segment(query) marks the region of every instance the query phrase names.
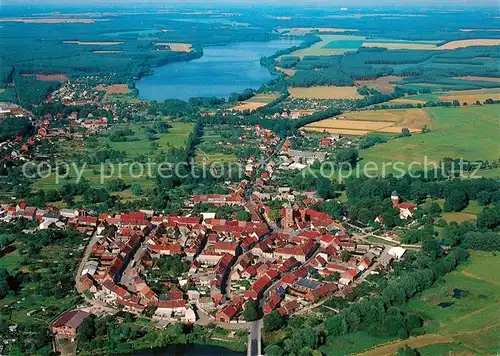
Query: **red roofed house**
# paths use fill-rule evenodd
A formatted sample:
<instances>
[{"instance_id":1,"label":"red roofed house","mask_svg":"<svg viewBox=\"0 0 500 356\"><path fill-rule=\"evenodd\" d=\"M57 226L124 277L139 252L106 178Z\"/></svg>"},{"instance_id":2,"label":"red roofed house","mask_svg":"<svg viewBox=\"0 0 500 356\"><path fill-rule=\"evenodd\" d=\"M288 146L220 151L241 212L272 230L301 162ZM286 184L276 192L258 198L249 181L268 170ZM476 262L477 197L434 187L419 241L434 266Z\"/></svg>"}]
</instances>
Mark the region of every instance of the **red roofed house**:
<instances>
[{"instance_id":1,"label":"red roofed house","mask_svg":"<svg viewBox=\"0 0 500 356\"><path fill-rule=\"evenodd\" d=\"M84 311L78 310L72 310L63 313L52 325L52 331L56 336L58 338L70 338L73 340L75 339L78 329L82 323L84 319L91 315L89 313Z\"/></svg>"},{"instance_id":2,"label":"red roofed house","mask_svg":"<svg viewBox=\"0 0 500 356\"><path fill-rule=\"evenodd\" d=\"M230 302L224 306L218 311L217 311L215 319L219 322L223 322L228 323L234 318L235 318L241 309L241 305L232 303Z\"/></svg>"}]
</instances>

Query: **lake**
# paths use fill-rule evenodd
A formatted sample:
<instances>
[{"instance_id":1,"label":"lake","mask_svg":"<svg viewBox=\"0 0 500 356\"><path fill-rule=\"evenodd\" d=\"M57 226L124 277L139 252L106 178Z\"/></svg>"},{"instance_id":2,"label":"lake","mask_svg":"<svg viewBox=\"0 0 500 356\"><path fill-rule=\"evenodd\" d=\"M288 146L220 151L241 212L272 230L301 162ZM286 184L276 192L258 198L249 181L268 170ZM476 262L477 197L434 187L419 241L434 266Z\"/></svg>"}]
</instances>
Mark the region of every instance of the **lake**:
<instances>
[{"instance_id":1,"label":"lake","mask_svg":"<svg viewBox=\"0 0 500 356\"><path fill-rule=\"evenodd\" d=\"M222 46L205 47L201 58L186 62L174 62L154 69L153 75L144 77L136 82L136 86L142 99L161 101L167 99L176 99L187 100L192 97L211 97L228 98L231 93L240 92L248 88L258 89L261 85L272 79L273 75L264 67L260 63L261 57L269 56L281 50L300 44L300 40L286 39L281 39L265 42L245 42Z\"/></svg>"},{"instance_id":2,"label":"lake","mask_svg":"<svg viewBox=\"0 0 500 356\"><path fill-rule=\"evenodd\" d=\"M134 356L149 356L158 355L181 356L215 356L213 355L222 356L241 356L246 355L246 352L244 353L232 351L228 349L220 347L206 345L192 344L179 344L177 345L170 345L165 347L146 350L142 350L135 353L134 352Z\"/></svg>"}]
</instances>

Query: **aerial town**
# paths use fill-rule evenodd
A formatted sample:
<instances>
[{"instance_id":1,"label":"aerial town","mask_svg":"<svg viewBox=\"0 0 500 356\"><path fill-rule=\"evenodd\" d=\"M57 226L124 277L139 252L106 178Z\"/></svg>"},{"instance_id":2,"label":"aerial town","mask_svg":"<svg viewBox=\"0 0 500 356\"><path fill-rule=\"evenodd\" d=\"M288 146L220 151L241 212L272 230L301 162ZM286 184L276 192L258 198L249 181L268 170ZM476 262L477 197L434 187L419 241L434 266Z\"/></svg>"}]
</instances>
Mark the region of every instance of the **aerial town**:
<instances>
[{"instance_id":1,"label":"aerial town","mask_svg":"<svg viewBox=\"0 0 500 356\"><path fill-rule=\"evenodd\" d=\"M86 356L103 355L360 356L494 355L500 352L498 256L500 249L500 18L494 0L469 1L362 1L353 9L338 1L306 0L290 4L275 0L256 4L244 1L134 2L109 4L105 2L13 0L2 6L0 21L0 307L0 355Z\"/></svg>"}]
</instances>

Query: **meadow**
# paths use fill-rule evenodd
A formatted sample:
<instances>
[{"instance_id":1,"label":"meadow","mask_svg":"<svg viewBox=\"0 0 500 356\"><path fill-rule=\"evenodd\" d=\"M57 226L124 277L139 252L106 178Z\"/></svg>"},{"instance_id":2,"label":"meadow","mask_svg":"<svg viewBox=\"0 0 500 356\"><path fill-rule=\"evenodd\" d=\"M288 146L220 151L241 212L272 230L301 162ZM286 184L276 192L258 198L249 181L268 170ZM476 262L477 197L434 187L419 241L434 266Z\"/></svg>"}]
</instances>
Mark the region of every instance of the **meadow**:
<instances>
[{"instance_id":1,"label":"meadow","mask_svg":"<svg viewBox=\"0 0 500 356\"><path fill-rule=\"evenodd\" d=\"M236 155L232 152L232 148L227 145L223 146L218 143L225 141L224 140L216 128L206 128L200 144L197 149L196 154L196 163L202 163L209 164L215 162L233 162L237 160Z\"/></svg>"},{"instance_id":2,"label":"meadow","mask_svg":"<svg viewBox=\"0 0 500 356\"><path fill-rule=\"evenodd\" d=\"M140 123L116 125L112 130L130 128L133 133L134 141L113 142L108 139L109 130L97 137L97 143L90 149L86 148L83 144L75 142L63 142L58 145L58 151L65 153L76 153L86 155L90 155L95 151L103 149L110 149L126 152L126 160L137 156L142 155L147 157L151 155L151 142L158 145L155 151L165 151L169 148L177 148L184 147L188 136L192 132L193 124L181 122L171 122L168 132L163 134L159 134L157 140L151 141L148 139L145 129L152 126L152 123ZM54 171L44 177L33 182L32 187L35 189L57 189L62 185L66 183L73 183L80 172L82 177L89 181L91 187L102 187L107 180L114 178L121 178L129 186L134 184L138 184L143 188L152 188L154 184L154 178L148 177L148 173L146 170L142 173L131 165L124 164L121 168L117 164L113 164L115 177L106 177L110 172L110 164L87 164L84 168L82 163L75 166L70 166L68 177L64 178L58 180ZM126 199L133 199L134 197L128 189L122 192L112 193ZM154 174L156 165L152 164L151 169ZM122 176L116 176L120 171ZM104 178L101 181L101 172Z\"/></svg>"},{"instance_id":3,"label":"meadow","mask_svg":"<svg viewBox=\"0 0 500 356\"><path fill-rule=\"evenodd\" d=\"M164 134L160 134L158 139L154 141L148 140L145 129L152 126L152 124L143 123L118 125L113 129L118 129L129 128L133 131L136 141L126 142L110 142L104 137L99 140L108 145L112 149L126 152L127 156L136 155L146 155L150 153L151 149L150 147L152 142L155 142L158 146L157 150L165 150L172 146L178 148L184 146L188 137L192 130L193 124L189 123L176 122L171 124L172 127Z\"/></svg>"},{"instance_id":4,"label":"meadow","mask_svg":"<svg viewBox=\"0 0 500 356\"><path fill-rule=\"evenodd\" d=\"M500 129L498 113L500 105L486 105L481 106L454 108L429 108L425 109L430 118L430 132L421 135L399 138L370 148L360 152L363 166L367 162L374 162L378 163L394 161L402 161L406 165L413 161L423 163L426 156L428 162L438 163L444 158L463 158L469 160L497 160L500 147L499 141Z\"/></svg>"},{"instance_id":5,"label":"meadow","mask_svg":"<svg viewBox=\"0 0 500 356\"><path fill-rule=\"evenodd\" d=\"M431 123L425 110L421 109L399 109L397 110L356 111L346 113L339 117L322 120L305 126L303 130L310 131L323 132L350 135L364 135L371 132L394 133L401 133L403 128L407 128L413 133L419 133L423 127L427 126Z\"/></svg>"},{"instance_id":6,"label":"meadow","mask_svg":"<svg viewBox=\"0 0 500 356\"><path fill-rule=\"evenodd\" d=\"M484 252L472 251L469 261L444 277L432 287L411 299L407 306L408 312L420 315L424 320L424 335L414 336L404 340L391 341L359 354L365 356L393 355L400 347L409 346L416 349L420 355L490 355L498 353L500 349L500 276L492 275L490 271L500 269L500 258L490 252ZM460 299L452 297L453 289L460 289L463 293ZM452 303L450 307L440 308L439 303Z\"/></svg>"},{"instance_id":7,"label":"meadow","mask_svg":"<svg viewBox=\"0 0 500 356\"><path fill-rule=\"evenodd\" d=\"M364 97L357 92L357 87L353 86L314 86L310 87L292 87L288 88L291 98L306 99L361 99Z\"/></svg>"},{"instance_id":8,"label":"meadow","mask_svg":"<svg viewBox=\"0 0 500 356\"><path fill-rule=\"evenodd\" d=\"M252 111L267 105L277 99L279 95L276 93L260 93L247 100L238 102L234 107L230 108L230 110L241 111L249 110Z\"/></svg>"},{"instance_id":9,"label":"meadow","mask_svg":"<svg viewBox=\"0 0 500 356\"><path fill-rule=\"evenodd\" d=\"M362 44L365 37L360 36L340 35L320 35L321 41L316 43L309 47L295 51L290 55L302 58L305 56L328 56L341 54L350 51L357 50Z\"/></svg>"},{"instance_id":10,"label":"meadow","mask_svg":"<svg viewBox=\"0 0 500 356\"><path fill-rule=\"evenodd\" d=\"M425 331L452 338L454 342L458 342L466 348L472 350L474 354L496 354L500 349L500 275L490 272L500 269L500 258L490 252L480 252L472 251L470 261L455 271L450 273L434 286L409 302L408 307L409 311L420 314L426 320ZM456 288L465 291L461 299L454 298L449 295ZM442 308L437 305L444 302L453 303L449 308Z\"/></svg>"}]
</instances>

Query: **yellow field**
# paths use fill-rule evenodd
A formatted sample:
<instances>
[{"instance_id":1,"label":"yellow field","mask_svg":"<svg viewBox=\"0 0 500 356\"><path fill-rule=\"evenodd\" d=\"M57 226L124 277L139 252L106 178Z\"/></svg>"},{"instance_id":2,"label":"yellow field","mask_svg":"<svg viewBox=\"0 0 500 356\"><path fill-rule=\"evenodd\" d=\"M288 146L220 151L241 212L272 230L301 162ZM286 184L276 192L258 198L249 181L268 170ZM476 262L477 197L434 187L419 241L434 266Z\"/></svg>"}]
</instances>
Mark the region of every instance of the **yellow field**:
<instances>
[{"instance_id":1,"label":"yellow field","mask_svg":"<svg viewBox=\"0 0 500 356\"><path fill-rule=\"evenodd\" d=\"M101 85L96 86L96 90L100 91L104 90L108 94L128 94L130 91L127 84L115 84L111 85L107 85L109 86Z\"/></svg>"},{"instance_id":2,"label":"yellow field","mask_svg":"<svg viewBox=\"0 0 500 356\"><path fill-rule=\"evenodd\" d=\"M307 132L316 132L332 134L349 135L355 136L366 135L374 131L347 129L331 129L319 128L304 126L306 127L300 129Z\"/></svg>"},{"instance_id":3,"label":"yellow field","mask_svg":"<svg viewBox=\"0 0 500 356\"><path fill-rule=\"evenodd\" d=\"M93 23L97 20L86 18L80 18L82 19L76 18L1 18L0 22L9 22L32 23L54 24L69 23L81 23L88 24Z\"/></svg>"},{"instance_id":4,"label":"yellow field","mask_svg":"<svg viewBox=\"0 0 500 356\"><path fill-rule=\"evenodd\" d=\"M288 89L291 97L301 99L361 99L364 97L357 92L357 87L353 86L352 87L346 86L341 87L329 86L316 86L312 87L294 87Z\"/></svg>"},{"instance_id":5,"label":"yellow field","mask_svg":"<svg viewBox=\"0 0 500 356\"><path fill-rule=\"evenodd\" d=\"M276 67L275 69L291 77L295 75L296 71L293 69L287 69L279 67Z\"/></svg>"},{"instance_id":6,"label":"yellow field","mask_svg":"<svg viewBox=\"0 0 500 356\"><path fill-rule=\"evenodd\" d=\"M115 50L117 51L109 50L110 51L104 50L99 50L91 52L94 54L116 54L123 53L123 51Z\"/></svg>"},{"instance_id":7,"label":"yellow field","mask_svg":"<svg viewBox=\"0 0 500 356\"><path fill-rule=\"evenodd\" d=\"M395 82L403 78L398 76L383 76L385 77L380 77L373 80L358 80L354 83L359 86L365 86L371 89L375 89L383 93L391 93L396 85Z\"/></svg>"},{"instance_id":8,"label":"yellow field","mask_svg":"<svg viewBox=\"0 0 500 356\"><path fill-rule=\"evenodd\" d=\"M422 128L430 125L430 120L426 111L422 109L404 109L384 110L364 111L360 111L345 113L342 117L346 120L377 121L390 121L401 126L411 128Z\"/></svg>"},{"instance_id":9,"label":"yellow field","mask_svg":"<svg viewBox=\"0 0 500 356\"><path fill-rule=\"evenodd\" d=\"M445 44L435 48L441 50L446 50L466 47L475 46L495 46L500 45L500 39L471 39L469 40L462 40L452 41Z\"/></svg>"},{"instance_id":10,"label":"yellow field","mask_svg":"<svg viewBox=\"0 0 500 356\"><path fill-rule=\"evenodd\" d=\"M407 128L413 133L419 133L424 126L430 126L430 120L425 110L421 109L399 109L395 110L359 111L344 114L336 119L327 119L304 126L304 130L309 131L335 133L349 135L364 135L371 132L400 133L403 128Z\"/></svg>"},{"instance_id":11,"label":"yellow field","mask_svg":"<svg viewBox=\"0 0 500 356\"><path fill-rule=\"evenodd\" d=\"M243 111L247 110L252 111L264 106L268 104L278 98L278 94L272 93L265 93L263 94L258 94L251 98L245 101L239 102L238 101L237 105L229 109L233 111Z\"/></svg>"},{"instance_id":12,"label":"yellow field","mask_svg":"<svg viewBox=\"0 0 500 356\"><path fill-rule=\"evenodd\" d=\"M500 84L500 78L498 77L489 77L471 76L466 76L464 77L454 77L454 79L466 80L475 81L480 81L495 82L499 82Z\"/></svg>"},{"instance_id":13,"label":"yellow field","mask_svg":"<svg viewBox=\"0 0 500 356\"><path fill-rule=\"evenodd\" d=\"M109 41L110 42L90 41L89 42L83 41L63 41L64 44L69 44L86 45L90 45L107 46L123 44L125 42L116 42L118 41L113 42Z\"/></svg>"},{"instance_id":14,"label":"yellow field","mask_svg":"<svg viewBox=\"0 0 500 356\"><path fill-rule=\"evenodd\" d=\"M192 49L192 44L186 43L180 43L164 42L160 42L155 44L157 46L168 46L172 52L190 52Z\"/></svg>"},{"instance_id":15,"label":"yellow field","mask_svg":"<svg viewBox=\"0 0 500 356\"><path fill-rule=\"evenodd\" d=\"M352 32L356 32L360 30L354 29L335 28L325 27L306 27L304 28L293 28L289 29L289 28L281 29L277 30L280 32L288 32L288 34L293 35L302 35L315 31L315 32L324 33L337 33Z\"/></svg>"},{"instance_id":16,"label":"yellow field","mask_svg":"<svg viewBox=\"0 0 500 356\"><path fill-rule=\"evenodd\" d=\"M443 215L443 219L449 223L450 222L459 222L475 220L477 216L473 214L464 212L448 212L441 214Z\"/></svg>"},{"instance_id":17,"label":"yellow field","mask_svg":"<svg viewBox=\"0 0 500 356\"><path fill-rule=\"evenodd\" d=\"M408 98L397 98L399 99L394 99L389 101L388 103L405 104L415 104L413 105L421 104L425 104L426 102L425 100L421 100Z\"/></svg>"},{"instance_id":18,"label":"yellow field","mask_svg":"<svg viewBox=\"0 0 500 356\"><path fill-rule=\"evenodd\" d=\"M395 123L388 121L389 122L377 121L372 121L350 120L343 120L327 119L321 121L309 124L307 127L313 127L331 129L343 129L366 130L373 131L381 129L392 125Z\"/></svg>"},{"instance_id":19,"label":"yellow field","mask_svg":"<svg viewBox=\"0 0 500 356\"><path fill-rule=\"evenodd\" d=\"M425 50L432 50L436 49L436 46L431 44L427 44L407 43L387 43L369 42L365 42L364 44L363 42L363 47L379 47L386 48L391 50L402 49Z\"/></svg>"},{"instance_id":20,"label":"yellow field","mask_svg":"<svg viewBox=\"0 0 500 356\"><path fill-rule=\"evenodd\" d=\"M448 92L438 97L443 101L449 101L458 100L461 104L465 102L469 104L474 103L479 100L482 104L486 99L500 100L500 89L479 89L477 90L453 91Z\"/></svg>"},{"instance_id":21,"label":"yellow field","mask_svg":"<svg viewBox=\"0 0 500 356\"><path fill-rule=\"evenodd\" d=\"M36 79L40 81L58 81L62 82L67 80L69 78L65 75L67 74L60 73L58 74L46 74L48 75L42 74L36 74Z\"/></svg>"}]
</instances>

